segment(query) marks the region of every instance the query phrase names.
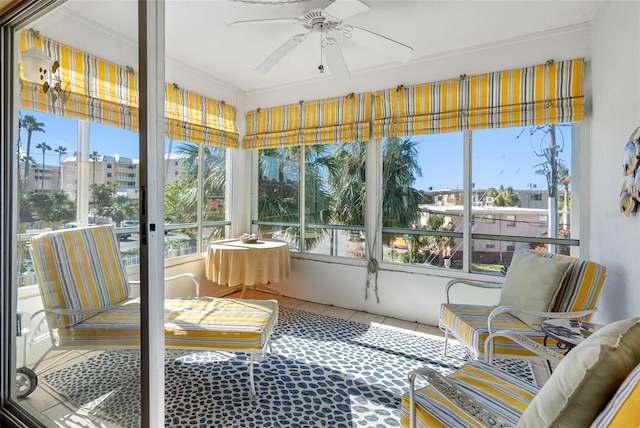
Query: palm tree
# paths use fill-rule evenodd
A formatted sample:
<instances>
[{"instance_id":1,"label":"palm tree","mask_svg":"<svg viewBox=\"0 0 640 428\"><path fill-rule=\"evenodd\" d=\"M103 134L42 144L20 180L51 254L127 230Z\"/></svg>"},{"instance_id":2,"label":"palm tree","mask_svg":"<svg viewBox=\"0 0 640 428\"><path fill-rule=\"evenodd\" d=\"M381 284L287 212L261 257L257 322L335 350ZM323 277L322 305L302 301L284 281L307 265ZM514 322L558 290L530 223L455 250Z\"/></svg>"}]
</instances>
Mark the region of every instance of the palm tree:
<instances>
[{"instance_id":1,"label":"palm tree","mask_svg":"<svg viewBox=\"0 0 640 428\"><path fill-rule=\"evenodd\" d=\"M512 186L504 187L504 185L500 185L499 189L489 188L483 197L494 197L494 206L509 207L514 207L519 205L520 199L519 194L514 190Z\"/></svg>"},{"instance_id":2,"label":"palm tree","mask_svg":"<svg viewBox=\"0 0 640 428\"><path fill-rule=\"evenodd\" d=\"M409 138L401 139L397 137L387 139L383 148L383 184L384 188L383 207L383 227L398 227L407 228L412 226L419 217L419 204L420 196L418 192L413 186L417 177L422 176L422 171L418 163L417 144ZM391 235L386 238L391 240Z\"/></svg>"},{"instance_id":3,"label":"palm tree","mask_svg":"<svg viewBox=\"0 0 640 428\"><path fill-rule=\"evenodd\" d=\"M43 223L47 222L51 222L51 226L54 231L58 228L60 223L71 220L75 214L75 205L69 201L67 194L61 190L56 190L52 192L32 192L29 197L33 212L36 218Z\"/></svg>"},{"instance_id":4,"label":"palm tree","mask_svg":"<svg viewBox=\"0 0 640 428\"><path fill-rule=\"evenodd\" d=\"M44 190L44 180L45 160L45 156L46 152L51 150L52 149L49 145L44 142L42 142L36 146L37 149L41 149L43 154L42 157L42 169L41 186L41 190Z\"/></svg>"},{"instance_id":5,"label":"palm tree","mask_svg":"<svg viewBox=\"0 0 640 428\"><path fill-rule=\"evenodd\" d=\"M60 189L61 187L61 157L66 154L67 154L67 150L64 146L60 146L56 149L53 150L58 153L59 159L59 168L57 188Z\"/></svg>"},{"instance_id":6,"label":"palm tree","mask_svg":"<svg viewBox=\"0 0 640 428\"><path fill-rule=\"evenodd\" d=\"M89 157L93 162L93 181L91 182L95 183L96 181L96 171L97 161L100 160L100 156L97 151L92 151Z\"/></svg>"},{"instance_id":7,"label":"palm tree","mask_svg":"<svg viewBox=\"0 0 640 428\"><path fill-rule=\"evenodd\" d=\"M224 220L225 206L226 167L225 169L226 155L225 149L211 146L204 146L203 177L203 187L200 193L197 187L199 146L191 144L182 144L178 149L178 158L182 168L178 180L174 183L167 185L165 189L165 216L169 221L179 223L196 221L197 204L200 197L203 203L204 214L203 221L209 221ZM221 237L224 233L224 227L212 229L209 239Z\"/></svg>"},{"instance_id":8,"label":"palm tree","mask_svg":"<svg viewBox=\"0 0 640 428\"><path fill-rule=\"evenodd\" d=\"M25 156L28 160L30 157L31 141L33 132L45 132L43 128L45 123L38 122L34 116L29 115L25 115L20 121L20 127L26 129L27 133L27 143L26 147ZM29 162L25 162L24 179L25 183L28 180Z\"/></svg>"}]
</instances>

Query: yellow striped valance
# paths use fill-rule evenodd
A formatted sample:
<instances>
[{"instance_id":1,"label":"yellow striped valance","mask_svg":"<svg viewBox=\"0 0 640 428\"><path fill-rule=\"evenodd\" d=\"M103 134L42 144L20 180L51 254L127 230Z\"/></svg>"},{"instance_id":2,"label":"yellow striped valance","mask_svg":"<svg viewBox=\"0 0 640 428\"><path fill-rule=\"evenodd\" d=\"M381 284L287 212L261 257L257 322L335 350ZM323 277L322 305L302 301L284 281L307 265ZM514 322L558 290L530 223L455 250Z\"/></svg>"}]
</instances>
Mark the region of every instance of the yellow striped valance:
<instances>
[{"instance_id":1,"label":"yellow striped valance","mask_svg":"<svg viewBox=\"0 0 640 428\"><path fill-rule=\"evenodd\" d=\"M20 49L24 51L32 47L41 48L49 58L57 60L60 65L53 76L47 77L39 84L26 81L22 75L21 86L22 108L96 122L135 131L138 129L138 83L132 68L116 65L37 34L32 31L20 31ZM52 101L53 88L46 95L42 89L42 83L46 82L54 87L56 79L59 83L62 92L56 101Z\"/></svg>"},{"instance_id":2,"label":"yellow striped valance","mask_svg":"<svg viewBox=\"0 0 640 428\"><path fill-rule=\"evenodd\" d=\"M21 108L95 122L138 132L139 93L138 78L131 67L117 65L42 36L32 30L22 30L19 41L21 52L33 47L41 48L48 57L57 60L60 65L54 74L39 83L28 82L21 73ZM233 148L238 146L239 137L237 132L236 111L234 107L179 88L173 85L167 84L165 94L165 137L179 140ZM58 81L62 90L57 100L53 101L51 94L56 92L51 88L47 94L42 91L42 84L45 80L52 86Z\"/></svg>"},{"instance_id":3,"label":"yellow striped valance","mask_svg":"<svg viewBox=\"0 0 640 428\"><path fill-rule=\"evenodd\" d=\"M165 109L167 121L166 131L170 138L230 148L238 147L239 137L237 129L236 108L221 101L216 101L180 88L175 85L168 84L166 88Z\"/></svg>"},{"instance_id":4,"label":"yellow striped valance","mask_svg":"<svg viewBox=\"0 0 640 428\"><path fill-rule=\"evenodd\" d=\"M578 121L582 121L584 97L582 91L583 59L577 59L558 62L551 61L545 64L514 70L497 72L408 87L400 87L376 92L374 103L374 137L378 138L501 127L523 126Z\"/></svg>"},{"instance_id":5,"label":"yellow striped valance","mask_svg":"<svg viewBox=\"0 0 640 428\"><path fill-rule=\"evenodd\" d=\"M368 141L371 113L371 94L366 92L361 94L352 94L342 97L311 101L271 108L254 110L247 113L247 133L243 145L245 149L258 149L291 146L306 144L321 144L343 142Z\"/></svg>"}]
</instances>

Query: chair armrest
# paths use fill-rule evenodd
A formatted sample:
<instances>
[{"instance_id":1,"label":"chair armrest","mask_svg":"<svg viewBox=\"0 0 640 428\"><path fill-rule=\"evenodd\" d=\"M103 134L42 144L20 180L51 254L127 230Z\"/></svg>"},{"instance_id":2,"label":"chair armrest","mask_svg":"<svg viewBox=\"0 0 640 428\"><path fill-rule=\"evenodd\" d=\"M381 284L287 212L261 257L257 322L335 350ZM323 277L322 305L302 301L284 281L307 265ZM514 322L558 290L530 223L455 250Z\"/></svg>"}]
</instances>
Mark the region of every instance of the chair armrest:
<instances>
[{"instance_id":1,"label":"chair armrest","mask_svg":"<svg viewBox=\"0 0 640 428\"><path fill-rule=\"evenodd\" d=\"M500 330L488 336L485 342L485 361L489 364L493 363L494 348L493 343L495 337L505 337L510 339L517 343L521 346L533 352L550 360L560 361L563 357L563 355L552 350L517 332L508 330Z\"/></svg>"},{"instance_id":2,"label":"chair armrest","mask_svg":"<svg viewBox=\"0 0 640 428\"><path fill-rule=\"evenodd\" d=\"M200 296L200 284L199 277L192 273L185 273L169 277L165 277L164 280L166 282L182 278L187 278L191 279L194 284L195 290L195 296ZM130 280L129 283L134 284L139 284L142 282L139 280Z\"/></svg>"},{"instance_id":3,"label":"chair armrest","mask_svg":"<svg viewBox=\"0 0 640 428\"><path fill-rule=\"evenodd\" d=\"M492 334L492 320L499 314L507 312L513 314L511 315L518 313L536 316L548 318L554 318L573 319L582 318L597 311L596 308L588 310L571 312L543 312L527 310L510 306L497 306L490 314L488 318L488 326L489 334Z\"/></svg>"},{"instance_id":4,"label":"chair armrest","mask_svg":"<svg viewBox=\"0 0 640 428\"><path fill-rule=\"evenodd\" d=\"M475 287L490 289L498 289L502 288L503 284L499 283L487 283L467 280L459 279L451 279L446 285L446 291L447 303L451 303L450 301L449 292L453 285L458 284L463 284Z\"/></svg>"},{"instance_id":5,"label":"chair armrest","mask_svg":"<svg viewBox=\"0 0 640 428\"><path fill-rule=\"evenodd\" d=\"M409 394L409 427L416 427L415 402L415 382L417 377L423 378L439 393L475 420L479 421L484 426L506 427L510 425L498 416L483 408L481 404L474 400L452 383L444 376L432 369L426 367L410 371L408 375L410 387Z\"/></svg>"}]
</instances>

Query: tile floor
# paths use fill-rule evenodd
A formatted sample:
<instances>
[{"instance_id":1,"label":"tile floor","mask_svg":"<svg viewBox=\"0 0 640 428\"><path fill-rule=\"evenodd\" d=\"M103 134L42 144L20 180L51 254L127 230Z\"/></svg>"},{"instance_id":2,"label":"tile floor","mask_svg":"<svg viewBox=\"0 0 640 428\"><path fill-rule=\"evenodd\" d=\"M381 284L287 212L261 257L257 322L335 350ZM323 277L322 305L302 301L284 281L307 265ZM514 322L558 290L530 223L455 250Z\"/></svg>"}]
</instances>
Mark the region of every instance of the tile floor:
<instances>
[{"instance_id":1,"label":"tile floor","mask_svg":"<svg viewBox=\"0 0 640 428\"><path fill-rule=\"evenodd\" d=\"M396 329L420 335L443 337L443 333L435 326L416 323L359 311L305 301L293 298L248 290L245 294L244 298L271 299L277 299L281 306L297 309L384 328ZM41 383L33 393L21 402L52 419L56 427L95 427L112 428L105 424L82 408L78 409L46 384ZM99 351L72 351L64 353L58 353L45 360L38 369L38 375L41 377L50 371L75 364L90 357ZM546 378L546 369L541 366L533 366L536 379ZM234 294L228 297L240 297Z\"/></svg>"}]
</instances>

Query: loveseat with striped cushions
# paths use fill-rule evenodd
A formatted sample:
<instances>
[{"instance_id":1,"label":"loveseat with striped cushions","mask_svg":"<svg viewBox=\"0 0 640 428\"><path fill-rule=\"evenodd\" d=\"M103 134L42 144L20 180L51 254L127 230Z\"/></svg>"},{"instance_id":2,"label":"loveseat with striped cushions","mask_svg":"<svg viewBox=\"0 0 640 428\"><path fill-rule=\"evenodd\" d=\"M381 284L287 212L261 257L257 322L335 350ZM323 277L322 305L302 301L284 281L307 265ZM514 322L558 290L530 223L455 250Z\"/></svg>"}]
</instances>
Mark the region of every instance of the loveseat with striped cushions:
<instances>
[{"instance_id":1,"label":"loveseat with striped cushions","mask_svg":"<svg viewBox=\"0 0 640 428\"><path fill-rule=\"evenodd\" d=\"M116 234L112 226L96 226L48 232L34 237L30 240L32 257L37 275L40 292L53 346L50 350L139 348L140 343L140 298L129 297L131 290L119 248ZM250 392L255 397L253 363L263 357L270 343L271 334L278 321L278 302L274 300L229 299L198 296L199 286L196 282L196 296L177 297L165 299L165 347L250 353ZM35 372L45 353L31 370ZM188 278L197 279L196 275L185 274Z\"/></svg>"},{"instance_id":2,"label":"loveseat with striped cushions","mask_svg":"<svg viewBox=\"0 0 640 428\"><path fill-rule=\"evenodd\" d=\"M441 305L439 326L445 333L445 340L452 336L460 341L474 358L483 358L486 352L485 341L491 332L503 330L513 331L526 336L539 343L554 347L556 343L553 339L547 338L539 326L528 324L518 309L529 309L512 306L490 305L482 305L470 303L450 303L450 290L458 284L478 287L500 289L503 284L483 283L472 281L453 279L446 286L447 302ZM564 263L568 262L568 267L562 276L556 290L551 290L553 296L548 307L541 311L532 311L544 318L581 318L588 321L596 308L596 302L605 279L606 267L585 259L533 250L518 250L526 255L535 256ZM538 357L535 353L503 337L497 337L493 345L493 352L496 357L529 359ZM539 284L525 278L520 287L535 287ZM509 279L509 270L505 281Z\"/></svg>"}]
</instances>

